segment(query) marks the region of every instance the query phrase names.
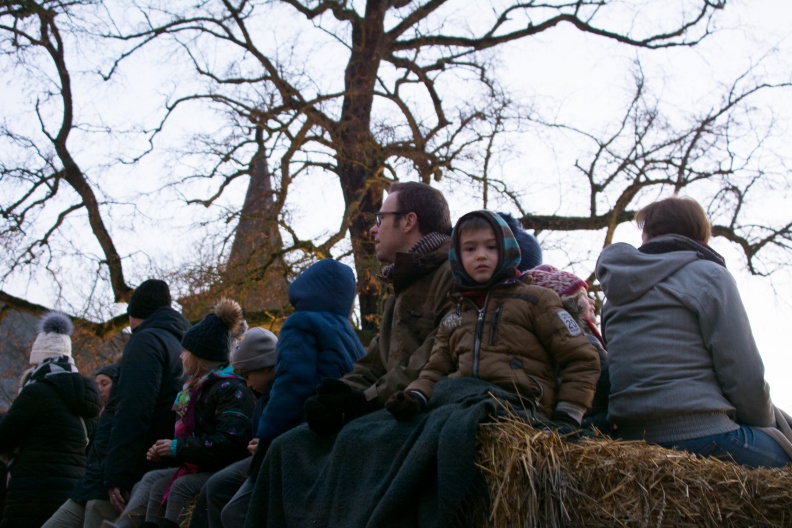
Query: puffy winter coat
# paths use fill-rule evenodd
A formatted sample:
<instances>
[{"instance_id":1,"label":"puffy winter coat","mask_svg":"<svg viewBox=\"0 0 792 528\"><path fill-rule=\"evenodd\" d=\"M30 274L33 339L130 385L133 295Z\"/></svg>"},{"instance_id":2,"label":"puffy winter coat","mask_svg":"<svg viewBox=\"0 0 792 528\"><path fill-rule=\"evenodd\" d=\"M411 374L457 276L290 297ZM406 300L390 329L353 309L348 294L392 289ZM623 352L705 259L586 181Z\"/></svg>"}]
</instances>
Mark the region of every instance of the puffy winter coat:
<instances>
[{"instance_id":1,"label":"puffy winter coat","mask_svg":"<svg viewBox=\"0 0 792 528\"><path fill-rule=\"evenodd\" d=\"M176 460L181 463L189 463L198 465L201 471L215 471L248 456L247 446L252 436L251 418L256 404L256 398L251 390L246 386L245 381L232 375L231 367L225 367L217 377L214 370L200 390L195 409L195 428L190 436L176 441ZM165 439L174 436L172 432Z\"/></svg>"},{"instance_id":2,"label":"puffy winter coat","mask_svg":"<svg viewBox=\"0 0 792 528\"><path fill-rule=\"evenodd\" d=\"M94 429L101 406L101 398L94 381L75 372L62 372L49 375L24 387L0 423L0 453L9 453L16 450L11 467L6 502L0 526L4 528L38 528L68 499L71 490L84 473L88 436Z\"/></svg>"},{"instance_id":3,"label":"puffy winter coat","mask_svg":"<svg viewBox=\"0 0 792 528\"><path fill-rule=\"evenodd\" d=\"M354 363L366 353L349 320L356 292L354 275L349 267L332 259L324 259L309 267L293 281L289 288L289 299L296 311L288 317L281 328L277 345L277 360L276 375L269 396L269 400L261 416L258 426L257 435L262 445L267 444L279 435L304 421L303 408L305 400L316 392L316 388L322 379L329 378L337 379L350 372Z\"/></svg>"},{"instance_id":4,"label":"puffy winter coat","mask_svg":"<svg viewBox=\"0 0 792 528\"><path fill-rule=\"evenodd\" d=\"M418 379L405 390L418 390L428 399L431 395L434 384L447 374L451 377L476 377L540 402L542 411L549 416L558 401L569 402L582 409L590 408L600 372L598 353L563 307L560 298L551 290L530 284L530 276L526 275L525 282L502 283L490 289L480 310L471 299L457 293L452 295L457 304L455 309L445 317L440 325L430 359ZM558 373L562 383L557 387Z\"/></svg>"}]
</instances>

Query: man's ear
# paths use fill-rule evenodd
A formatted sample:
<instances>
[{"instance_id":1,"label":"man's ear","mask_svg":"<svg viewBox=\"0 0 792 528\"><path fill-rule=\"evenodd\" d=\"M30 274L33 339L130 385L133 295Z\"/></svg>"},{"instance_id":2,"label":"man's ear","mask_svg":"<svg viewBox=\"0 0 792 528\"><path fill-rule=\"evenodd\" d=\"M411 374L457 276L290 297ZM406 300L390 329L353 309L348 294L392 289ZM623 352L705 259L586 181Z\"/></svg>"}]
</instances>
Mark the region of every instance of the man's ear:
<instances>
[{"instance_id":1,"label":"man's ear","mask_svg":"<svg viewBox=\"0 0 792 528\"><path fill-rule=\"evenodd\" d=\"M419 232L419 225L417 215L415 212L409 212L404 214L402 218L401 226L404 233L407 234L415 232Z\"/></svg>"}]
</instances>

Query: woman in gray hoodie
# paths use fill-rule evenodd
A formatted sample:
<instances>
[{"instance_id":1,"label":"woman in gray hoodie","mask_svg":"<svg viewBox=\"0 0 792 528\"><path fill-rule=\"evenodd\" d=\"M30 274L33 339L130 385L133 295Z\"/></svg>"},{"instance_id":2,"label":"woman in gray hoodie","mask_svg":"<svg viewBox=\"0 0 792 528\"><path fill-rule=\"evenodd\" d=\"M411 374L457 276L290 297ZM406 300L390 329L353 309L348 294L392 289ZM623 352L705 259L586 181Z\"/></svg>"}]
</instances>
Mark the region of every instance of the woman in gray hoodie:
<instances>
[{"instance_id":1,"label":"woman in gray hoodie","mask_svg":"<svg viewBox=\"0 0 792 528\"><path fill-rule=\"evenodd\" d=\"M602 311L602 329L609 353L611 387L608 416L623 439L641 439L668 447L729 460L751 467L781 467L791 460L783 448L759 428L775 426L773 406L764 377L764 368L734 278L727 270L723 258L707 245L711 232L710 223L701 205L692 199L673 197L650 204L636 214L636 221L643 230L643 245L637 248L625 243L614 244L604 249L597 264L597 275L607 299Z\"/></svg>"}]
</instances>

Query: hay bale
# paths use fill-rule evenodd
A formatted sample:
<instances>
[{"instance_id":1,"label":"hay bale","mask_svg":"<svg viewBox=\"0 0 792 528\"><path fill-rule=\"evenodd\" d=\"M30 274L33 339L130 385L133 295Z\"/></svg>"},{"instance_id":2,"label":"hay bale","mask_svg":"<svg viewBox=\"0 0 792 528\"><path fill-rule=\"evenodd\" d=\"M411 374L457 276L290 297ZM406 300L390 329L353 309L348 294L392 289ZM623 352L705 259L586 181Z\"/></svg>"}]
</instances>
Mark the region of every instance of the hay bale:
<instances>
[{"instance_id":1,"label":"hay bale","mask_svg":"<svg viewBox=\"0 0 792 528\"><path fill-rule=\"evenodd\" d=\"M575 440L563 439L555 432L536 429L515 416L500 422L482 425L479 432L478 465L482 469L489 488L490 507L487 525L495 527L714 527L771 527L792 526L792 465L782 469L750 469L714 459L705 459L641 442L616 441L605 437L586 437Z\"/></svg>"}]
</instances>

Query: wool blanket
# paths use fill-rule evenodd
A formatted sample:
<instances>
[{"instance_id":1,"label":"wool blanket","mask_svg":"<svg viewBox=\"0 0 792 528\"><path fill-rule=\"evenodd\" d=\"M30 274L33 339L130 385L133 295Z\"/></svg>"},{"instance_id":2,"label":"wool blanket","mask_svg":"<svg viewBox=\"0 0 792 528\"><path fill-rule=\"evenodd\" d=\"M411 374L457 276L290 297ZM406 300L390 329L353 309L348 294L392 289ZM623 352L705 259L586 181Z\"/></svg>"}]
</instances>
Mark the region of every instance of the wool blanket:
<instances>
[{"instance_id":1,"label":"wool blanket","mask_svg":"<svg viewBox=\"0 0 792 528\"><path fill-rule=\"evenodd\" d=\"M481 380L463 378L444 380L437 384L427 410L408 422L398 422L384 409L351 421L335 436L321 438L304 425L282 435L271 444L256 481L245 525L249 528L264 526L269 528L288 527L430 527L469 526L473 521L467 513L487 499L486 486L475 464L477 427L482 422L494 419L503 409L503 401L519 410L522 404L515 395Z\"/></svg>"}]
</instances>

